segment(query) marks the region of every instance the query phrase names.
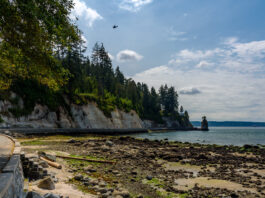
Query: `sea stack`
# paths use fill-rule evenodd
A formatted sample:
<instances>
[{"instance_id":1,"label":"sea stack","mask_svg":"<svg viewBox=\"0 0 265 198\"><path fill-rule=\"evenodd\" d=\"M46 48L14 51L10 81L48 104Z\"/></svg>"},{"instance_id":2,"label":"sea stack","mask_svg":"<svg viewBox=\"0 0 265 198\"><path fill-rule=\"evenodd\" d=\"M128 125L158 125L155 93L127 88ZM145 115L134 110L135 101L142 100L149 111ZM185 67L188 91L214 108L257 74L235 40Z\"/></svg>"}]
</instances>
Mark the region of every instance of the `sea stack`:
<instances>
[{"instance_id":1,"label":"sea stack","mask_svg":"<svg viewBox=\"0 0 265 198\"><path fill-rule=\"evenodd\" d=\"M208 127L208 122L205 115L204 117L203 115L201 125L201 130L204 131L208 131L209 130Z\"/></svg>"}]
</instances>

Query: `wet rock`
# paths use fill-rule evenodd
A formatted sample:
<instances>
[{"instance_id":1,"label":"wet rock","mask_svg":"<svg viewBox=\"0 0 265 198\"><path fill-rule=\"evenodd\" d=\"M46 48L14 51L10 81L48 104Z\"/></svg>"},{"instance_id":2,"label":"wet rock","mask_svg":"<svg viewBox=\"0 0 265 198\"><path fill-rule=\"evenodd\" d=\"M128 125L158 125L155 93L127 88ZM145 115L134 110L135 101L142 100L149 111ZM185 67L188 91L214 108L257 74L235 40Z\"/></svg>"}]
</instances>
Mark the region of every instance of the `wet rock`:
<instances>
[{"instance_id":1,"label":"wet rock","mask_svg":"<svg viewBox=\"0 0 265 198\"><path fill-rule=\"evenodd\" d=\"M107 184L103 181L102 181L101 182L100 181L98 185L100 186L98 187L106 187Z\"/></svg>"},{"instance_id":2,"label":"wet rock","mask_svg":"<svg viewBox=\"0 0 265 198\"><path fill-rule=\"evenodd\" d=\"M148 180L152 180L154 178L151 176L146 176L147 181Z\"/></svg>"},{"instance_id":3,"label":"wet rock","mask_svg":"<svg viewBox=\"0 0 265 198\"><path fill-rule=\"evenodd\" d=\"M46 153L42 151L38 151L37 154L40 156L46 156Z\"/></svg>"},{"instance_id":4,"label":"wet rock","mask_svg":"<svg viewBox=\"0 0 265 198\"><path fill-rule=\"evenodd\" d=\"M69 139L71 140L67 141L67 143L76 143L77 141L73 139Z\"/></svg>"},{"instance_id":5,"label":"wet rock","mask_svg":"<svg viewBox=\"0 0 265 198\"><path fill-rule=\"evenodd\" d=\"M98 185L99 181L98 183L98 180L94 179L92 179L88 182L90 186L91 185L94 186Z\"/></svg>"},{"instance_id":6,"label":"wet rock","mask_svg":"<svg viewBox=\"0 0 265 198\"><path fill-rule=\"evenodd\" d=\"M203 154L199 154L201 155L198 155L197 159L200 160L207 160L209 158L205 155Z\"/></svg>"},{"instance_id":7,"label":"wet rock","mask_svg":"<svg viewBox=\"0 0 265 198\"><path fill-rule=\"evenodd\" d=\"M137 171L132 171L131 174L133 175L137 175L138 174Z\"/></svg>"},{"instance_id":8,"label":"wet rock","mask_svg":"<svg viewBox=\"0 0 265 198\"><path fill-rule=\"evenodd\" d=\"M111 147L112 146L114 145L113 142L108 140L107 142L106 140L106 145Z\"/></svg>"},{"instance_id":9,"label":"wet rock","mask_svg":"<svg viewBox=\"0 0 265 198\"><path fill-rule=\"evenodd\" d=\"M101 150L104 152L109 152L110 150L110 148L104 145L101 147Z\"/></svg>"},{"instance_id":10,"label":"wet rock","mask_svg":"<svg viewBox=\"0 0 265 198\"><path fill-rule=\"evenodd\" d=\"M79 175L74 176L74 179L78 181L84 180L83 179L83 175L79 174Z\"/></svg>"},{"instance_id":11,"label":"wet rock","mask_svg":"<svg viewBox=\"0 0 265 198\"><path fill-rule=\"evenodd\" d=\"M99 192L102 194L109 192L108 191L108 189L104 188L99 188L98 191Z\"/></svg>"},{"instance_id":12,"label":"wet rock","mask_svg":"<svg viewBox=\"0 0 265 198\"><path fill-rule=\"evenodd\" d=\"M55 185L51 177L47 177L45 178L41 180L40 180L37 186L40 188L49 190L53 190L55 189Z\"/></svg>"},{"instance_id":13,"label":"wet rock","mask_svg":"<svg viewBox=\"0 0 265 198\"><path fill-rule=\"evenodd\" d=\"M46 154L45 158L46 158L51 161L56 162L56 156L54 155Z\"/></svg>"},{"instance_id":14,"label":"wet rock","mask_svg":"<svg viewBox=\"0 0 265 198\"><path fill-rule=\"evenodd\" d=\"M60 198L60 195L52 194L53 193L48 193L43 196L45 198Z\"/></svg>"},{"instance_id":15,"label":"wet rock","mask_svg":"<svg viewBox=\"0 0 265 198\"><path fill-rule=\"evenodd\" d=\"M44 198L42 196L35 192L28 192L25 198Z\"/></svg>"},{"instance_id":16,"label":"wet rock","mask_svg":"<svg viewBox=\"0 0 265 198\"><path fill-rule=\"evenodd\" d=\"M115 197L128 198L130 198L130 193L126 190L122 189L119 191L115 190L112 195Z\"/></svg>"},{"instance_id":17,"label":"wet rock","mask_svg":"<svg viewBox=\"0 0 265 198\"><path fill-rule=\"evenodd\" d=\"M230 194L231 198L238 198L240 196L236 195L238 194L232 193Z\"/></svg>"},{"instance_id":18,"label":"wet rock","mask_svg":"<svg viewBox=\"0 0 265 198\"><path fill-rule=\"evenodd\" d=\"M49 166L47 162L45 161L40 161L39 164L41 166L44 168L48 168Z\"/></svg>"},{"instance_id":19,"label":"wet rock","mask_svg":"<svg viewBox=\"0 0 265 198\"><path fill-rule=\"evenodd\" d=\"M115 170L113 170L112 173L116 175L119 174L119 171Z\"/></svg>"}]
</instances>

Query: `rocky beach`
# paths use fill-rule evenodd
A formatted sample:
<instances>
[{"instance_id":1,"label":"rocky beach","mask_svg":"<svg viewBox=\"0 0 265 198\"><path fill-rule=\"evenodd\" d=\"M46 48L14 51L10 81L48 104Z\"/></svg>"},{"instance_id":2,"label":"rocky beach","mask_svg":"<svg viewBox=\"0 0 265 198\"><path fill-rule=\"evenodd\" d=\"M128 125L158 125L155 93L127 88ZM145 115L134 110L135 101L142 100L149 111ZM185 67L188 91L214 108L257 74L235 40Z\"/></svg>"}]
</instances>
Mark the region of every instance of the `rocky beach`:
<instances>
[{"instance_id":1,"label":"rocky beach","mask_svg":"<svg viewBox=\"0 0 265 198\"><path fill-rule=\"evenodd\" d=\"M265 197L265 150L264 146L258 146L244 145L243 147L235 146L201 145L201 144L182 143L176 141L172 142L166 139L159 141L157 140L151 141L147 139L138 139L130 137L90 136L45 136L19 137L26 157L35 159L39 163L43 163L38 158L40 153L46 153L56 157L55 161L62 166L62 169L55 169L54 167L46 166L48 174L54 184L54 190L44 190L38 187L40 180L29 178L28 185L28 190L34 191L42 195L49 193L53 193L65 197L114 197L150 197L154 198L165 197L171 198L176 197L233 197Z\"/></svg>"}]
</instances>

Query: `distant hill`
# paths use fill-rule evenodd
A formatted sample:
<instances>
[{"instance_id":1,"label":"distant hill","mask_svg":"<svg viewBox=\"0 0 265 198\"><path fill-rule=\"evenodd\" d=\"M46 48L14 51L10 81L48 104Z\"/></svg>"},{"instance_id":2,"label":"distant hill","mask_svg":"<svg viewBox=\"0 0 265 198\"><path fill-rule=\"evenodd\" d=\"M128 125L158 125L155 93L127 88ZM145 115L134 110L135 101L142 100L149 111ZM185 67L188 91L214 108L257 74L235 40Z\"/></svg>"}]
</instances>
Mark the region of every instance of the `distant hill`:
<instances>
[{"instance_id":1,"label":"distant hill","mask_svg":"<svg viewBox=\"0 0 265 198\"><path fill-rule=\"evenodd\" d=\"M233 121L222 121L224 122L216 121L208 121L209 128L210 127L265 127L265 122L249 122ZM201 123L200 121L192 121L193 126L198 127L202 124Z\"/></svg>"}]
</instances>

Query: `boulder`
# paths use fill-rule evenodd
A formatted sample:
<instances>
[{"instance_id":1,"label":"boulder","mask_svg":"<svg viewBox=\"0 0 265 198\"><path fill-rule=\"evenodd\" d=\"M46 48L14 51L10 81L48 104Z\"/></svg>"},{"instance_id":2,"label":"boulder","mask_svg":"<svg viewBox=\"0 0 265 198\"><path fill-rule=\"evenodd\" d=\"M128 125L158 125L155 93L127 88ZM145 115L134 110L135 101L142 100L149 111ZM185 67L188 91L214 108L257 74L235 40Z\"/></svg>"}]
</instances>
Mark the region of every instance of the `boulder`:
<instances>
[{"instance_id":1,"label":"boulder","mask_svg":"<svg viewBox=\"0 0 265 198\"><path fill-rule=\"evenodd\" d=\"M47 177L45 178L41 180L40 180L37 186L40 188L49 190L53 190L55 189L55 185L51 177Z\"/></svg>"}]
</instances>

